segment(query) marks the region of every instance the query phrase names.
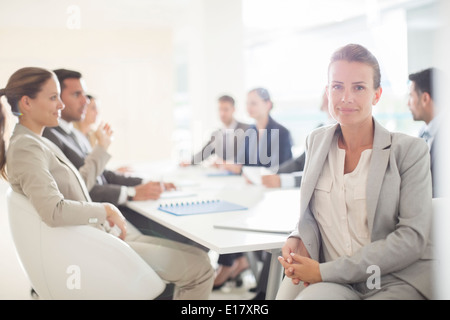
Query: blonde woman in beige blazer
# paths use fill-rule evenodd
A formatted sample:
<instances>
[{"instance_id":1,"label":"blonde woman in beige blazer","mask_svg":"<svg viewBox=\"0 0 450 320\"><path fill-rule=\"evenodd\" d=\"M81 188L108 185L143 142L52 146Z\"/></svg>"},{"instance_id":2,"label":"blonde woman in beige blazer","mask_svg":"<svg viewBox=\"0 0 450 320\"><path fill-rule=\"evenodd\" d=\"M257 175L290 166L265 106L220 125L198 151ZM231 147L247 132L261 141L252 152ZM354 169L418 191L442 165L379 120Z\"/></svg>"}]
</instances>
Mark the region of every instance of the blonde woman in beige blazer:
<instances>
[{"instance_id":1,"label":"blonde woman in beige blazer","mask_svg":"<svg viewBox=\"0 0 450 320\"><path fill-rule=\"evenodd\" d=\"M5 95L12 110L19 118L6 154L7 177L14 191L27 196L45 223L53 227L72 225L88 225L108 229L115 225L120 229L119 237L127 242L159 275L164 281L175 283L174 299L207 299L211 290L213 281L213 271L209 258L205 252L197 248L163 239L158 239L127 231L126 222L119 210L110 203L92 203L87 189L95 183L95 179L103 170L109 156L106 150L111 141L111 132L108 126L99 130L98 136L99 144L88 157L85 164L78 172L57 146L42 136L45 126L56 126L63 106L59 96L60 92L59 84L54 74L48 70L37 68L23 68L14 73L10 78L6 87L0 90L0 96ZM0 153L2 157L0 164L4 163L4 154ZM4 170L4 165L0 169Z\"/></svg>"},{"instance_id":2,"label":"blonde woman in beige blazer","mask_svg":"<svg viewBox=\"0 0 450 320\"><path fill-rule=\"evenodd\" d=\"M278 299L422 299L432 297L432 277L433 255L430 240L432 205L430 163L426 142L404 134L389 132L372 118L372 108L381 98L380 74L377 59L364 47L357 45L347 45L333 54L329 68L329 80L327 91L329 98L329 110L339 124L315 130L307 139L306 161L301 188L301 208L299 224L282 249L282 256L278 259L285 269L286 277L278 294Z\"/></svg>"}]
</instances>

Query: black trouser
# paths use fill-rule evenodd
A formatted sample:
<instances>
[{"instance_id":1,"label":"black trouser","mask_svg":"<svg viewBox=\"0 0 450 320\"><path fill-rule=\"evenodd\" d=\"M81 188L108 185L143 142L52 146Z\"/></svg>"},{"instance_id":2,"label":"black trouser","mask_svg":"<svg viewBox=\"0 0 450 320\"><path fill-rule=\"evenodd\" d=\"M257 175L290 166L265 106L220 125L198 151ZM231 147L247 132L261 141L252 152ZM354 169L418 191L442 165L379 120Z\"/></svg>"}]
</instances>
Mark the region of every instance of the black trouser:
<instances>
[{"instance_id":1,"label":"black trouser","mask_svg":"<svg viewBox=\"0 0 450 320\"><path fill-rule=\"evenodd\" d=\"M266 288L267 290L268 277L271 259L271 255L267 252L263 251L257 251L256 256L259 260L263 262L263 267L259 276L257 280L257 287L253 290L258 293L257 300L265 298ZM243 255L243 253L233 253L229 254L224 254L220 255L218 260L218 264L226 266L232 266L235 260Z\"/></svg>"},{"instance_id":2,"label":"black trouser","mask_svg":"<svg viewBox=\"0 0 450 320\"><path fill-rule=\"evenodd\" d=\"M218 264L225 266L231 267L236 259L243 256L243 253L232 253L230 254L221 254L218 259Z\"/></svg>"}]
</instances>

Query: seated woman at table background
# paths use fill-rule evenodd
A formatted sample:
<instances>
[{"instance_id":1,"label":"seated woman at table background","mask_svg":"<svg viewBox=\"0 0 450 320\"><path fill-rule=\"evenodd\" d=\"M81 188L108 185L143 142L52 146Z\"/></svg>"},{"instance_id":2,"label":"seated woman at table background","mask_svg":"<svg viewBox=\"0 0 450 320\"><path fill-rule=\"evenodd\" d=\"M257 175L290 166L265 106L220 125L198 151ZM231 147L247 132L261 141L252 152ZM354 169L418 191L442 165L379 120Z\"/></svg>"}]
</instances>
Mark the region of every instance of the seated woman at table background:
<instances>
[{"instance_id":1,"label":"seated woman at table background","mask_svg":"<svg viewBox=\"0 0 450 320\"><path fill-rule=\"evenodd\" d=\"M162 279L175 284L174 299L207 299L212 288L214 272L208 255L200 249L184 244L168 240L143 235L136 231L127 231L126 222L120 211L111 203L93 203L89 195L88 188L94 184L98 175L103 169L110 156L106 151L111 142L112 131L107 125L97 131L97 145L87 157L85 164L78 171L57 146L41 135L45 127L58 125L59 114L64 107L60 99L60 89L58 80L53 72L39 68L24 68L17 71L11 76L5 89L0 89L0 97L5 95L13 113L19 117L19 122L15 127L5 160L4 148L0 155L0 171L4 176L6 159L7 177L12 189L28 198L44 222L52 227L75 225L88 225L106 230L115 225L120 229L119 238L126 241L154 270ZM4 146L3 136L0 144Z\"/></svg>"},{"instance_id":2,"label":"seated woman at table background","mask_svg":"<svg viewBox=\"0 0 450 320\"><path fill-rule=\"evenodd\" d=\"M247 110L249 115L255 120L255 124L251 125L245 132L246 137L237 151L237 159L235 163L225 163L220 167L234 173L242 173L242 166L257 166L270 167L276 171L280 165L292 158L292 138L289 130L277 122L270 116L270 112L273 108L273 104L269 92L264 88L256 88L248 92L247 99Z\"/></svg>"},{"instance_id":3,"label":"seated woman at table background","mask_svg":"<svg viewBox=\"0 0 450 320\"><path fill-rule=\"evenodd\" d=\"M94 128L97 123L97 119L99 112L97 103L97 99L93 96L89 94L86 95L89 101L86 107L85 114L82 120L73 122L73 126L79 131L87 138L89 142L91 147L95 146L96 142L95 132L95 128Z\"/></svg>"},{"instance_id":4,"label":"seated woman at table background","mask_svg":"<svg viewBox=\"0 0 450 320\"><path fill-rule=\"evenodd\" d=\"M280 164L292 159L292 140L289 130L274 120L270 115L273 105L268 91L264 88L256 88L248 92L247 99L247 110L250 116L257 122L248 129L245 134L250 138L241 147L237 155L237 163L225 163L219 167L235 173L242 173L242 166L260 166L269 167L277 169ZM221 287L227 280L236 278L240 273L248 268L249 264L246 257L241 253L220 255L218 261L219 267L214 284L215 288Z\"/></svg>"},{"instance_id":5,"label":"seated woman at table background","mask_svg":"<svg viewBox=\"0 0 450 320\"><path fill-rule=\"evenodd\" d=\"M380 68L377 59L365 48L359 45L348 45L334 52L329 65L327 89L330 113L338 123L334 126L317 129L308 136L306 148L306 161L301 189L300 218L296 229L289 237L282 249L282 256L278 259L285 269L286 276L278 293L277 299L422 299L431 297L432 246L429 241L431 226L432 204L430 162L427 144L421 139L398 133L391 133L381 126L372 116L372 108L379 102L382 93Z\"/></svg>"},{"instance_id":6,"label":"seated woman at table background","mask_svg":"<svg viewBox=\"0 0 450 320\"><path fill-rule=\"evenodd\" d=\"M98 123L99 108L97 98L89 94L86 95L89 101L87 105L84 117L81 121L74 121L73 124L74 128L82 133L86 137L85 141L79 141L85 143L89 143L89 147L92 148L96 145L97 140L95 134L96 128L99 124ZM131 173L132 171L131 167L123 166L115 170L116 172L125 173Z\"/></svg>"}]
</instances>

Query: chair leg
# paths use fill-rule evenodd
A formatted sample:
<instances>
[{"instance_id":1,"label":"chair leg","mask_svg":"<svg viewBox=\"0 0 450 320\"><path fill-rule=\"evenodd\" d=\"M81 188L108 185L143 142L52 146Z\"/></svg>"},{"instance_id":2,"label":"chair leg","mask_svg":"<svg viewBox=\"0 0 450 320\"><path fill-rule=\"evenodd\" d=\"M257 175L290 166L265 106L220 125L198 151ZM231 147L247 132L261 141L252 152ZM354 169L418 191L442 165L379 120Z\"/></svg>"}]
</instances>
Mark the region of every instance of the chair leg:
<instances>
[{"instance_id":1,"label":"chair leg","mask_svg":"<svg viewBox=\"0 0 450 320\"><path fill-rule=\"evenodd\" d=\"M249 262L250 268L253 274L256 281L258 282L259 276L260 276L259 273L258 263L258 259L255 252L247 252L245 254Z\"/></svg>"},{"instance_id":2,"label":"chair leg","mask_svg":"<svg viewBox=\"0 0 450 320\"><path fill-rule=\"evenodd\" d=\"M255 300L265 300L265 298L267 286L271 260L271 254L267 252L263 251L258 252L258 253L260 257L259 258L263 263L263 267L257 279L257 287L253 289L252 288L252 292L256 292L258 294L252 299Z\"/></svg>"}]
</instances>

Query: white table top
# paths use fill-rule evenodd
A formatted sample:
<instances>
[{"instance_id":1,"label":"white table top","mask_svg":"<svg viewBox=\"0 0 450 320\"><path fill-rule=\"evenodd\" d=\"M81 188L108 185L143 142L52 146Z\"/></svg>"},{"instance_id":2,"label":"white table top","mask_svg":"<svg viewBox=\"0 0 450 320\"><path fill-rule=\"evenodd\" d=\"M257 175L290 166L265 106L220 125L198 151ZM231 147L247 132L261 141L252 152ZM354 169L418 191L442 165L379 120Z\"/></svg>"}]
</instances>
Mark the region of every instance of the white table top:
<instances>
[{"instance_id":1,"label":"white table top","mask_svg":"<svg viewBox=\"0 0 450 320\"><path fill-rule=\"evenodd\" d=\"M246 223L254 221L263 221L269 224L275 224L281 221L291 221L294 230L299 215L300 195L300 189L269 189L259 186L249 185L242 176L207 176L208 173L216 173L217 171L200 167L190 167L186 168L172 168L176 170L163 170L164 174L164 182L174 182L183 191L197 195L182 198L162 199L155 201L134 201L128 203L128 207L172 230L177 232L220 254L264 250L280 249L286 241L288 234L234 230L225 229L214 227L223 223L241 220ZM182 201L195 201L205 199L219 199L228 201L248 207L248 210L183 216L176 216L157 209L159 205L171 201L175 202ZM153 174L153 178L157 178L157 174Z\"/></svg>"}]
</instances>

